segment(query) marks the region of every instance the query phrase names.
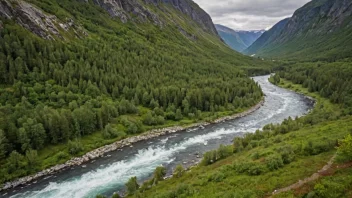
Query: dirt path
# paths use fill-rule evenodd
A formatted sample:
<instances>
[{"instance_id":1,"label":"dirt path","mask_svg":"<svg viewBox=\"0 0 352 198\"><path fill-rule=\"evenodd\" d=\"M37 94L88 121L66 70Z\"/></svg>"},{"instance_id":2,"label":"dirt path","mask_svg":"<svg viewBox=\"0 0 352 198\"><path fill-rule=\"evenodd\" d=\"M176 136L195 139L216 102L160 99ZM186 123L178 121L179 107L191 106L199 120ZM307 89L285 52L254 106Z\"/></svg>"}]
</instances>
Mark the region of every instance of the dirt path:
<instances>
[{"instance_id":1,"label":"dirt path","mask_svg":"<svg viewBox=\"0 0 352 198\"><path fill-rule=\"evenodd\" d=\"M297 189L301 187L305 184L318 179L322 176L327 175L328 170L330 169L336 157L336 153L325 166L317 172L312 175L311 176L306 178L302 180L299 180L298 182L284 188L279 189L274 191L272 194L272 195L276 195L280 193L285 192L292 190ZM270 197L272 197L271 195Z\"/></svg>"}]
</instances>

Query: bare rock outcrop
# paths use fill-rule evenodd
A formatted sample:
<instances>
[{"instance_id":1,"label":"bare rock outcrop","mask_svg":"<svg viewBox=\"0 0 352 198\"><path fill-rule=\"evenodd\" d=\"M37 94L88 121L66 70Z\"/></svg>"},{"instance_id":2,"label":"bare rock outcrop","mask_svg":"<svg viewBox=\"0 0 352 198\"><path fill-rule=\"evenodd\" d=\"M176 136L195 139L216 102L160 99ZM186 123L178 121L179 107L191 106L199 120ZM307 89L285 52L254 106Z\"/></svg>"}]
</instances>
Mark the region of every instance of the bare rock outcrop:
<instances>
[{"instance_id":1,"label":"bare rock outcrop","mask_svg":"<svg viewBox=\"0 0 352 198\"><path fill-rule=\"evenodd\" d=\"M59 30L68 31L72 28L76 36L87 35L87 33L79 26L74 23L73 19L69 19L65 22L60 21L56 16L48 14L36 7L31 4L21 0L0 0L0 17L7 19L11 19L16 21L20 25L37 35L45 39L54 39L53 35L59 38L63 38L61 34Z\"/></svg>"},{"instance_id":2,"label":"bare rock outcrop","mask_svg":"<svg viewBox=\"0 0 352 198\"><path fill-rule=\"evenodd\" d=\"M191 0L142 0L145 2L143 3L137 0L93 0L94 4L95 4L106 10L112 17L116 17L120 19L124 23L131 19L130 14L137 16L138 20L143 21L152 21L154 24L162 26L163 24L167 22L162 19L156 14L152 11L145 5L152 4L163 12L168 12L160 6L163 4L170 4L175 9L181 12L189 17L193 20L205 31L212 34L217 35L216 29L210 16L195 3Z\"/></svg>"}]
</instances>

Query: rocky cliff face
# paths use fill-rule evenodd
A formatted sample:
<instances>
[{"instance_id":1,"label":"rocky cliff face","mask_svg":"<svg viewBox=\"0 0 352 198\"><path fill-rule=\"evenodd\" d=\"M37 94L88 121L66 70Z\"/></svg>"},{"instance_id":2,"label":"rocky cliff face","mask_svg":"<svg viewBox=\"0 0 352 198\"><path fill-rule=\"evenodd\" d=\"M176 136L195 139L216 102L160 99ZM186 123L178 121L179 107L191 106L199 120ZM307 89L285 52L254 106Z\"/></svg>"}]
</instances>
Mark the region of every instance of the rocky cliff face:
<instances>
[{"instance_id":1,"label":"rocky cliff face","mask_svg":"<svg viewBox=\"0 0 352 198\"><path fill-rule=\"evenodd\" d=\"M112 17L116 17L120 18L122 22L127 22L130 18L131 13L138 17L142 21L150 20L154 23L161 26L164 22L154 13L148 9L146 5L151 4L155 6L165 12L166 10L161 8L162 4L169 4L175 9L179 11L193 19L204 30L212 34L217 35L217 32L210 16L196 4L191 0L143 0L145 4L144 4L137 0L93 0L94 4L98 5L107 11ZM87 0L83 0L87 2Z\"/></svg>"},{"instance_id":2,"label":"rocky cliff face","mask_svg":"<svg viewBox=\"0 0 352 198\"><path fill-rule=\"evenodd\" d=\"M352 15L352 0L316 0L310 2L303 7L297 10L292 17L288 22L282 33L282 36L277 38L277 42L283 42L287 40L291 39L291 37L328 34L336 31L343 26L344 22Z\"/></svg>"},{"instance_id":3,"label":"rocky cliff face","mask_svg":"<svg viewBox=\"0 0 352 198\"><path fill-rule=\"evenodd\" d=\"M148 3L152 3L156 5L160 4L161 3L171 4L174 8L189 16L190 17L200 25L203 29L204 30L213 34L217 35L217 32L212 20L208 13L207 13L191 0L144 0Z\"/></svg>"},{"instance_id":4,"label":"rocky cliff face","mask_svg":"<svg viewBox=\"0 0 352 198\"><path fill-rule=\"evenodd\" d=\"M61 31L65 31L67 32L72 31L78 38L87 34L80 26L76 25L73 19L68 19L65 22L58 20L56 16L47 14L43 12L43 11L24 1L18 0L0 0L0 17L7 19L12 19L25 28L39 36L46 39L54 39L53 35L55 35L62 38L60 32Z\"/></svg>"},{"instance_id":5,"label":"rocky cliff face","mask_svg":"<svg viewBox=\"0 0 352 198\"><path fill-rule=\"evenodd\" d=\"M138 0L92 0L95 5L99 6L104 9L113 17L115 17L119 18L122 22L126 23L127 21L131 19L130 13L131 14L133 14L138 17L139 20L144 22L149 19L158 25L162 25L162 23L156 14L155 14L147 8L141 4ZM89 2L88 0L82 0L87 3Z\"/></svg>"},{"instance_id":6,"label":"rocky cliff face","mask_svg":"<svg viewBox=\"0 0 352 198\"><path fill-rule=\"evenodd\" d=\"M151 22L157 25L162 26L170 22L159 16L156 12L151 10L149 6L154 6L162 12L168 12L167 6L171 6L175 9L186 15L196 22L203 30L213 35L217 35L217 32L210 16L196 4L191 0L91 0L75 0L84 3L92 3L102 8L108 12L111 17L119 19L124 23L130 20L136 20L139 22ZM56 16L48 14L24 0L0 0L0 17L7 19L12 19L18 22L22 26L43 38L48 39L54 39L55 36L63 38L59 31L73 32L78 38L86 34L81 27L75 24L73 19L67 19L67 21L60 21ZM186 32L181 28L179 28L181 33Z\"/></svg>"}]
</instances>

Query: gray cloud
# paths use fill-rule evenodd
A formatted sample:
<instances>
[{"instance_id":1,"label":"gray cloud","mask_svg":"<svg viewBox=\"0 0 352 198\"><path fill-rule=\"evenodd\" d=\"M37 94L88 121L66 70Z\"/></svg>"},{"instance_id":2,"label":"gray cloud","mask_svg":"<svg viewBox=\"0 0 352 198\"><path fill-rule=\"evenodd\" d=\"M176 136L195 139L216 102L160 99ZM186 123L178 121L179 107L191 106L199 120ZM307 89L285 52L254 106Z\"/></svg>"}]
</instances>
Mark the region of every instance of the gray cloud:
<instances>
[{"instance_id":1,"label":"gray cloud","mask_svg":"<svg viewBox=\"0 0 352 198\"><path fill-rule=\"evenodd\" d=\"M311 0L223 0L219 1L209 0L193 0L197 3L205 10L210 14L214 22L215 23L224 25L234 29L241 30L253 30L266 29L271 27L279 21L292 15L294 11L305 4Z\"/></svg>"}]
</instances>

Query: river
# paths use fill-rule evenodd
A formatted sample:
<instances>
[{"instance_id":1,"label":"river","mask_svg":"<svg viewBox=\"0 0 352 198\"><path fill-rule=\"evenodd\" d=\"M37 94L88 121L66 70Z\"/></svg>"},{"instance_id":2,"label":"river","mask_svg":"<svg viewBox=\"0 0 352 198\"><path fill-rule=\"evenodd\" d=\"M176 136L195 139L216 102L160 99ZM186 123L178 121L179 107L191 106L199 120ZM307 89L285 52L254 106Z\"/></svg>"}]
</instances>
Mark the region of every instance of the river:
<instances>
[{"instance_id":1,"label":"river","mask_svg":"<svg viewBox=\"0 0 352 198\"><path fill-rule=\"evenodd\" d=\"M120 192L124 190L124 185L129 178L133 176L137 176L138 180L142 181L150 178L155 168L161 165L166 166L169 175L174 167L179 164L186 166L196 163L204 152L218 148L220 144L231 144L232 139L236 136L242 135L246 132L254 132L269 123L281 123L285 118L292 117L301 116L307 113L313 106L312 101L303 96L291 91L277 87L268 82L268 76L253 77L260 85L266 96L264 105L258 110L247 116L233 120L181 132L158 137L147 141L135 143L132 147L123 148L122 150L112 152L107 154L103 157L79 167L75 167L41 179L21 187L1 192L0 197L23 198L80 198L82 197L93 198L98 194L102 194L110 196L115 192Z\"/></svg>"}]
</instances>

